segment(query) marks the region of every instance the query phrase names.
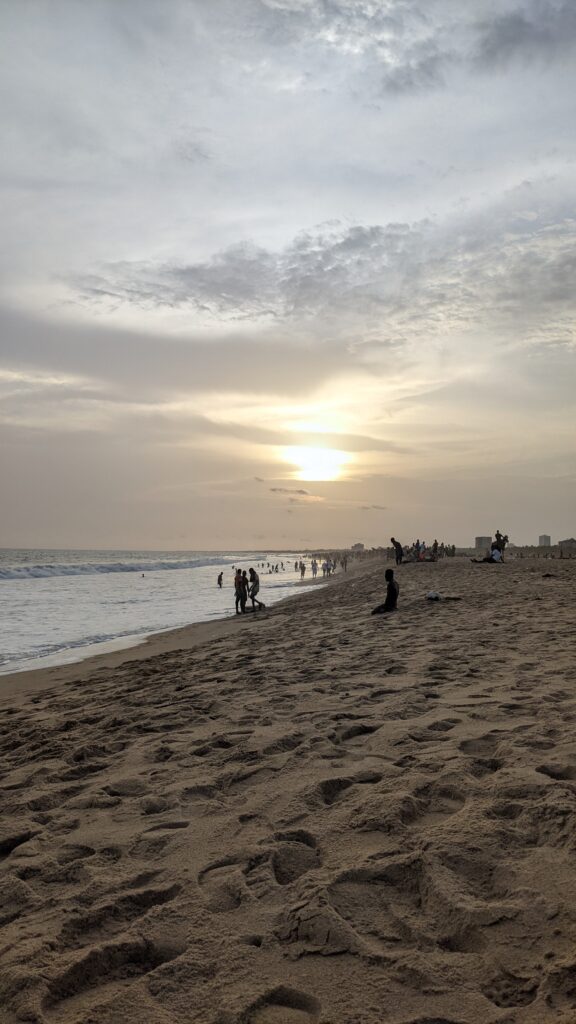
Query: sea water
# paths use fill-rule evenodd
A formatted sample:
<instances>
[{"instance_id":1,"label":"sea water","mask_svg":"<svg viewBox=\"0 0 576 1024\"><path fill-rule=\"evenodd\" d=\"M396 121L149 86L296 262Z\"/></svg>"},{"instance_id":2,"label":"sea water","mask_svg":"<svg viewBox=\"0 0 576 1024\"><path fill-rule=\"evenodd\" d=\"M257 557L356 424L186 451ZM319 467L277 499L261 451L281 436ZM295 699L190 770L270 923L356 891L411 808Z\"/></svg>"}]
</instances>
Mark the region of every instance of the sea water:
<instances>
[{"instance_id":1,"label":"sea water","mask_svg":"<svg viewBox=\"0 0 576 1024\"><path fill-rule=\"evenodd\" d=\"M293 553L234 552L66 551L0 549L0 674L80 660L84 657L133 644L156 632L235 614L233 578L235 566L248 570L252 565L260 575L260 600L269 605L288 595L300 582L300 575L293 566L298 557ZM223 589L217 587L217 575L223 571ZM280 572L269 573L268 567L279 563Z\"/></svg>"}]
</instances>

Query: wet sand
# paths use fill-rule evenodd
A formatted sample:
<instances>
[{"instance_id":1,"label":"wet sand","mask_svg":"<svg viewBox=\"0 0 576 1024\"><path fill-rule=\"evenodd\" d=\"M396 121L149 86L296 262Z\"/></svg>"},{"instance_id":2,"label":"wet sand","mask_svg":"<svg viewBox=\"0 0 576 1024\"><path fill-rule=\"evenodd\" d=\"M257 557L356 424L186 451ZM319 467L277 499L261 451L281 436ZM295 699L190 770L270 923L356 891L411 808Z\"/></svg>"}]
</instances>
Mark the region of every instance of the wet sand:
<instances>
[{"instance_id":1,"label":"wet sand","mask_svg":"<svg viewBox=\"0 0 576 1024\"><path fill-rule=\"evenodd\" d=\"M384 563L371 563L324 589L310 589L263 613L159 635L146 645L78 665L0 678L0 808L0 1021L75 1024L387 1024L573 1024L576 1019L576 664L576 562L525 561L492 567L458 559L400 568L400 610L392 616L369 616L384 595ZM457 602L426 602L429 589L462 598Z\"/></svg>"}]
</instances>

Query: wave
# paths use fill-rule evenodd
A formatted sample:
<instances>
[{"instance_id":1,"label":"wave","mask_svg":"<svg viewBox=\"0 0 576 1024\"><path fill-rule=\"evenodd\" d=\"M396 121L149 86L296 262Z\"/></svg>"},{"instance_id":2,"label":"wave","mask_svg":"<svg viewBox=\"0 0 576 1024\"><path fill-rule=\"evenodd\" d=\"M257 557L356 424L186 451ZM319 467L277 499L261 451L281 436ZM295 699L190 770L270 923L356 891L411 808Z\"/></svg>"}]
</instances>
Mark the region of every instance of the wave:
<instances>
[{"instance_id":1,"label":"wave","mask_svg":"<svg viewBox=\"0 0 576 1024\"><path fill-rule=\"evenodd\" d=\"M175 561L109 562L61 563L14 566L4 568L0 567L0 580L20 580L69 576L100 575L115 573L139 573L207 567L213 565L232 565L236 560L220 556L210 558Z\"/></svg>"}]
</instances>

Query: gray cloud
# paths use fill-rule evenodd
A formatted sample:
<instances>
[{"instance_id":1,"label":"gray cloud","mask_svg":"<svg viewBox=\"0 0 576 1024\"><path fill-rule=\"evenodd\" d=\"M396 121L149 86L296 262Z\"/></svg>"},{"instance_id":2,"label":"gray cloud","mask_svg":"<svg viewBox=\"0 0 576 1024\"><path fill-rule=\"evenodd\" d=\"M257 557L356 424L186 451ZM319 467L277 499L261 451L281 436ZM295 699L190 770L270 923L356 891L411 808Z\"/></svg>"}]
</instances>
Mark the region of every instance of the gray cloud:
<instances>
[{"instance_id":1,"label":"gray cloud","mask_svg":"<svg viewBox=\"0 0 576 1024\"><path fill-rule=\"evenodd\" d=\"M269 489L273 493L301 495L305 496L309 496L310 492L305 489L290 488L280 487L274 487Z\"/></svg>"},{"instance_id":2,"label":"gray cloud","mask_svg":"<svg viewBox=\"0 0 576 1024\"><path fill-rule=\"evenodd\" d=\"M274 253L243 244L216 255L206 263L180 267L161 264L156 268L125 264L110 266L96 284L84 285L83 296L99 302L104 294L131 306L160 307L188 306L209 319L293 325L315 318L308 330L319 339L354 333L354 349L369 343L402 345L420 337L481 324L496 324L504 330L517 329L519 320L528 331L545 330L559 336L568 331L575 304L574 291L576 224L567 210L543 200L542 189L527 184L481 217L460 217L441 225L433 223L331 226L299 234L284 250Z\"/></svg>"},{"instance_id":3,"label":"gray cloud","mask_svg":"<svg viewBox=\"0 0 576 1024\"><path fill-rule=\"evenodd\" d=\"M572 0L559 3L552 3L538 0L514 8L478 25L477 60L488 68L502 66L513 60L553 60L569 54L576 48L576 8Z\"/></svg>"}]
</instances>

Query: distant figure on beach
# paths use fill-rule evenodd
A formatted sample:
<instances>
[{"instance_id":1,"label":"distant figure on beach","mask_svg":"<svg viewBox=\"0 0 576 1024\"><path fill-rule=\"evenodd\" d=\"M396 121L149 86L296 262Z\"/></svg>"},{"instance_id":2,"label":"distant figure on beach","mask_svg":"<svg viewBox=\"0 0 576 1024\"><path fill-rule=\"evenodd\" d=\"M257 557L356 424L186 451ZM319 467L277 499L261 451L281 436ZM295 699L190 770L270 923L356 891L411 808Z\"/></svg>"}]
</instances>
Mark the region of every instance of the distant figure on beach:
<instances>
[{"instance_id":1,"label":"distant figure on beach","mask_svg":"<svg viewBox=\"0 0 576 1024\"><path fill-rule=\"evenodd\" d=\"M256 608L257 604L259 609L264 609L266 605L257 599L257 595L259 591L260 583L258 574L254 568L249 568L249 588L248 593L252 602L252 607L255 612Z\"/></svg>"},{"instance_id":2,"label":"distant figure on beach","mask_svg":"<svg viewBox=\"0 0 576 1024\"><path fill-rule=\"evenodd\" d=\"M236 614L240 614L245 612L247 597L247 587L246 574L244 573L238 568L234 579L235 595L235 602Z\"/></svg>"},{"instance_id":3,"label":"distant figure on beach","mask_svg":"<svg viewBox=\"0 0 576 1024\"><path fill-rule=\"evenodd\" d=\"M300 560L300 578L303 580L306 572L306 566L304 562Z\"/></svg>"},{"instance_id":4,"label":"distant figure on beach","mask_svg":"<svg viewBox=\"0 0 576 1024\"><path fill-rule=\"evenodd\" d=\"M497 547L493 547L489 556L487 556L482 559L471 559L472 562L478 564L483 563L487 563L498 564L503 562L503 557L501 552Z\"/></svg>"},{"instance_id":5,"label":"distant figure on beach","mask_svg":"<svg viewBox=\"0 0 576 1024\"><path fill-rule=\"evenodd\" d=\"M435 539L432 545L432 554L434 559L436 559L438 555L439 544L437 539Z\"/></svg>"},{"instance_id":6,"label":"distant figure on beach","mask_svg":"<svg viewBox=\"0 0 576 1024\"><path fill-rule=\"evenodd\" d=\"M223 584L223 572L220 572L217 578L217 584L220 589L222 588Z\"/></svg>"},{"instance_id":7,"label":"distant figure on beach","mask_svg":"<svg viewBox=\"0 0 576 1024\"><path fill-rule=\"evenodd\" d=\"M399 585L394 578L394 570L388 568L385 572L385 579L387 583L387 590L385 602L373 609L371 615L386 613L396 610L399 591Z\"/></svg>"},{"instance_id":8,"label":"distant figure on beach","mask_svg":"<svg viewBox=\"0 0 576 1024\"><path fill-rule=\"evenodd\" d=\"M399 542L392 536L391 540L395 553L396 566L402 564L403 554L403 548L400 542Z\"/></svg>"}]
</instances>

